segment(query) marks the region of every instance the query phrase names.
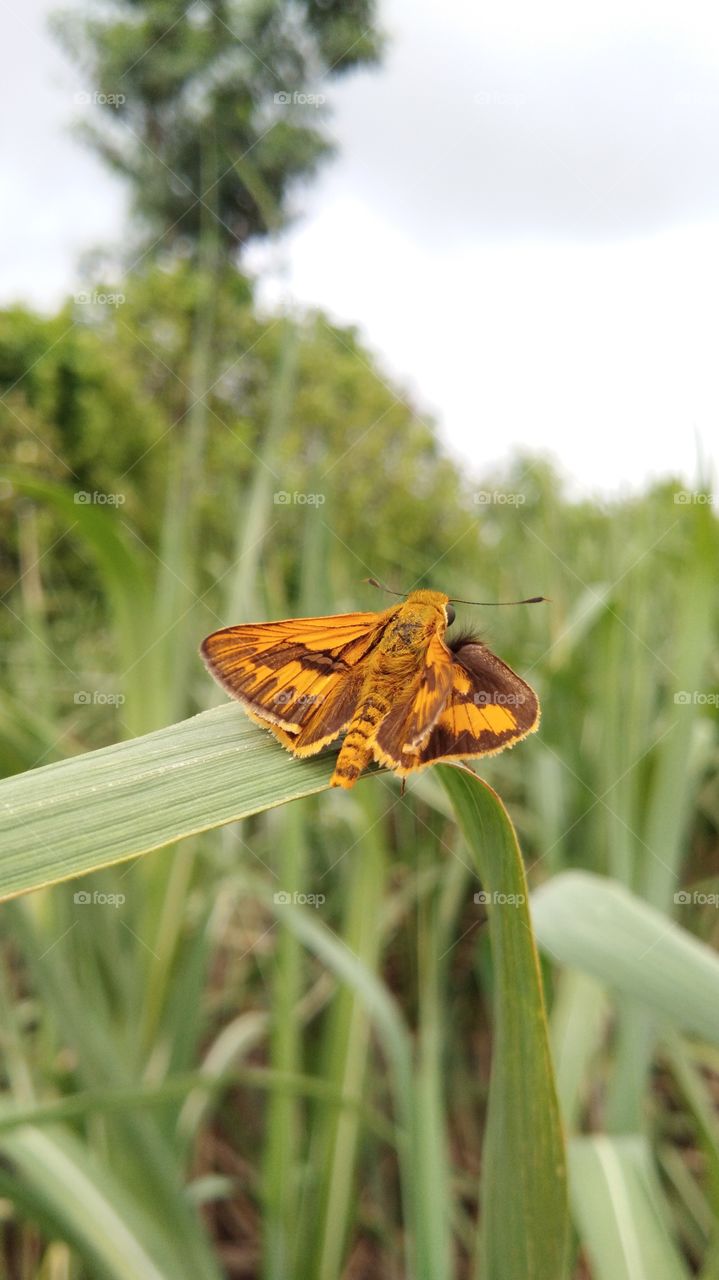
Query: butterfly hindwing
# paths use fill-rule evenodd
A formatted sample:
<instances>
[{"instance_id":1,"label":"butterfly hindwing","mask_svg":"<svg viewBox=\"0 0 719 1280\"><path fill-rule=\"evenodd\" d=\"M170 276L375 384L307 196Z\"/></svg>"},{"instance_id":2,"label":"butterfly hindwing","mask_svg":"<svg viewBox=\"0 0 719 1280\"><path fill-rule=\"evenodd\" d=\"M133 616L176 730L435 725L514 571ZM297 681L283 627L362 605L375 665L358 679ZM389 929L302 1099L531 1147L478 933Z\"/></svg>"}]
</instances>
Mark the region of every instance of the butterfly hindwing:
<instances>
[{"instance_id":1,"label":"butterfly hindwing","mask_svg":"<svg viewBox=\"0 0 719 1280\"><path fill-rule=\"evenodd\" d=\"M299 732L289 732L246 709L251 718L271 731L286 748L299 757L312 756L337 739L350 723L355 713L362 684L361 675L355 671L350 671L336 686L332 688L307 709Z\"/></svg>"},{"instance_id":2,"label":"butterfly hindwing","mask_svg":"<svg viewBox=\"0 0 719 1280\"><path fill-rule=\"evenodd\" d=\"M374 754L381 763L389 763L392 768L400 758L404 749L413 748L427 737L447 701L452 687L453 671L452 656L438 631L429 643L424 664L416 671L410 683L402 688L389 713L385 716L376 733Z\"/></svg>"},{"instance_id":3,"label":"butterfly hindwing","mask_svg":"<svg viewBox=\"0 0 719 1280\"><path fill-rule=\"evenodd\" d=\"M395 767L401 776L432 762L444 759L466 759L496 753L512 745L534 731L539 723L539 703L534 691L510 668L479 641L461 644L453 653L451 693L426 739L415 753L404 749Z\"/></svg>"}]
</instances>

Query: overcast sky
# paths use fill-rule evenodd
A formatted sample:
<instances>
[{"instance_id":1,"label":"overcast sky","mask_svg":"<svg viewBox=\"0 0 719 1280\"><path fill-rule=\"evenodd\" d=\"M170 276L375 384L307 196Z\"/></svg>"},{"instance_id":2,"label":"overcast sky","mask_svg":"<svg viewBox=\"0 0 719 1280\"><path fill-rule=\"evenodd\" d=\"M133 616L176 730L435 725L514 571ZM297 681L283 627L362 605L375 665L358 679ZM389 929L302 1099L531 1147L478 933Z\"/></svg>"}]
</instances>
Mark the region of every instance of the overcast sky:
<instances>
[{"instance_id":1,"label":"overcast sky","mask_svg":"<svg viewBox=\"0 0 719 1280\"><path fill-rule=\"evenodd\" d=\"M341 152L300 200L301 219L272 255L254 253L253 264L268 272L263 296L320 304L339 320L357 324L386 369L438 418L445 443L479 471L520 448L551 453L573 481L575 490L633 488L652 476L679 472L691 485L700 459L716 455L719 415L719 10L710 4L605 2L593 12L562 1L504 0L490 11L470 0L386 0L382 19L391 39L382 70L325 87L329 126ZM3 234L0 240L0 300L25 299L49 307L75 283L78 255L93 244L119 240L125 220L125 192L67 131L84 85L46 32L51 0L29 0L4 12L0 86L4 159Z\"/></svg>"}]
</instances>

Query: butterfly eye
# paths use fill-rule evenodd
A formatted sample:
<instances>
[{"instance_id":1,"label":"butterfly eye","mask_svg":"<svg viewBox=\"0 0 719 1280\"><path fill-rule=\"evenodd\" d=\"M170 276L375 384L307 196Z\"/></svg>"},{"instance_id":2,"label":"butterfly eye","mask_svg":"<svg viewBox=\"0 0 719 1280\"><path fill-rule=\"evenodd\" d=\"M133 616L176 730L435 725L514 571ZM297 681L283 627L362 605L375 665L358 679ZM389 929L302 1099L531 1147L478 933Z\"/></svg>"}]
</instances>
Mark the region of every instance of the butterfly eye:
<instances>
[{"instance_id":1,"label":"butterfly eye","mask_svg":"<svg viewBox=\"0 0 719 1280\"><path fill-rule=\"evenodd\" d=\"M449 602L446 606L447 626L451 626L455 620L456 614L454 607Z\"/></svg>"}]
</instances>

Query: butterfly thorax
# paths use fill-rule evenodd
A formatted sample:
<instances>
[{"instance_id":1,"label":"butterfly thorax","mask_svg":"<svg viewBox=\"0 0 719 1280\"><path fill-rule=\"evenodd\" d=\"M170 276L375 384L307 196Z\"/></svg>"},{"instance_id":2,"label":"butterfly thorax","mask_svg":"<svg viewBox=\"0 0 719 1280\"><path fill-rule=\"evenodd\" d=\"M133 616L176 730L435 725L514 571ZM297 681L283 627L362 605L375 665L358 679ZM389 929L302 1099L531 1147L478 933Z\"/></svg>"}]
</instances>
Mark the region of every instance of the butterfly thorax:
<instances>
[{"instance_id":1,"label":"butterfly thorax","mask_svg":"<svg viewBox=\"0 0 719 1280\"><path fill-rule=\"evenodd\" d=\"M440 593L422 590L412 593L402 605L398 606L383 633L377 652L378 657L382 655L391 659L405 657L409 660L416 662L418 654L425 650L437 631L444 631L447 624L446 606L448 597ZM387 665L380 662L377 666Z\"/></svg>"},{"instance_id":2,"label":"butterfly thorax","mask_svg":"<svg viewBox=\"0 0 719 1280\"><path fill-rule=\"evenodd\" d=\"M446 607L447 597L436 592L422 591L413 593L390 617L379 642L369 661L354 716L346 734L337 762L334 779L341 786L351 786L373 757L378 732L392 714L392 710L408 683L426 679L425 659L431 644L444 634L447 623ZM437 710L443 697L440 693Z\"/></svg>"}]
</instances>

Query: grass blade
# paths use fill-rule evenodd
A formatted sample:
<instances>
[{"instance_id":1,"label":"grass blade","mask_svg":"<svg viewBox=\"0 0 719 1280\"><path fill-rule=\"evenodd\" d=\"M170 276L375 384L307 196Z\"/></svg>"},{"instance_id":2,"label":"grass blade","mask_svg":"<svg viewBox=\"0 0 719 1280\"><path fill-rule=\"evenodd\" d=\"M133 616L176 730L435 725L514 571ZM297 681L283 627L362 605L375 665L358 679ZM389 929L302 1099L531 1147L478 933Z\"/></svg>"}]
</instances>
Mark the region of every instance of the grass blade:
<instances>
[{"instance_id":1,"label":"grass blade","mask_svg":"<svg viewBox=\"0 0 719 1280\"><path fill-rule=\"evenodd\" d=\"M437 771L455 806L459 823L476 862L485 892L489 895L488 914L495 976L493 1061L488 1118L482 1160L480 1275L499 1280L561 1280L566 1264L568 1219L564 1147L551 1062L538 959L529 919L527 886L521 856L511 823L497 794L467 769L440 765Z\"/></svg>"},{"instance_id":2,"label":"grass blade","mask_svg":"<svg viewBox=\"0 0 719 1280\"><path fill-rule=\"evenodd\" d=\"M0 897L4 898L79 875L161 847L183 837L224 824L325 788L333 772L334 754L298 763L265 731L252 724L237 705L226 704L154 733L0 781Z\"/></svg>"},{"instance_id":3,"label":"grass blade","mask_svg":"<svg viewBox=\"0 0 719 1280\"><path fill-rule=\"evenodd\" d=\"M594 1280L688 1280L688 1274L664 1221L662 1197L645 1140L637 1135L614 1138L599 1136L575 1138L570 1145L570 1165L573 1214L589 1254Z\"/></svg>"},{"instance_id":4,"label":"grass blade","mask_svg":"<svg viewBox=\"0 0 719 1280\"><path fill-rule=\"evenodd\" d=\"M34 1214L40 1213L60 1236L71 1241L92 1268L92 1274L105 1280L199 1280L196 1258L185 1258L173 1238L168 1224L163 1226L147 1212L147 1207L135 1202L125 1187L114 1179L109 1169L100 1165L75 1137L58 1129L46 1131L24 1126L2 1136L0 1147L13 1168L13 1177L0 1173L0 1190L21 1202L26 1196ZM207 1279L220 1274L208 1265L201 1272Z\"/></svg>"},{"instance_id":5,"label":"grass blade","mask_svg":"<svg viewBox=\"0 0 719 1280\"><path fill-rule=\"evenodd\" d=\"M680 1029L698 1034L715 1044L719 1042L719 956L664 915L614 882L583 872L567 872L533 894L532 912L539 945L556 961L580 969L658 1013Z\"/></svg>"}]
</instances>

